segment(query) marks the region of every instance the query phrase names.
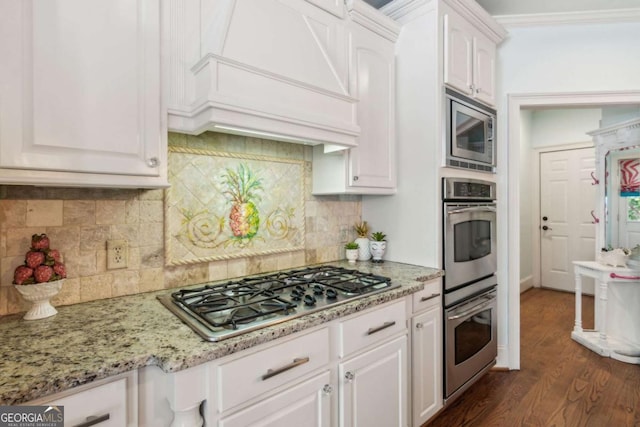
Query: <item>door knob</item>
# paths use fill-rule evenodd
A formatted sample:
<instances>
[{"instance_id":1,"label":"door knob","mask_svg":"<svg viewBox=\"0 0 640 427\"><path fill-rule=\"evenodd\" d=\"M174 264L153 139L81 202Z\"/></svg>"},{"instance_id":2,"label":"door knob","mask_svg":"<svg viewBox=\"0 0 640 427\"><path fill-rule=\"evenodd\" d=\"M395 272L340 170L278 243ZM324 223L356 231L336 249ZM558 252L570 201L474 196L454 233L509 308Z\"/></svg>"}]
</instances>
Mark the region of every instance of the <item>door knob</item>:
<instances>
[{"instance_id":1,"label":"door knob","mask_svg":"<svg viewBox=\"0 0 640 427\"><path fill-rule=\"evenodd\" d=\"M544 231L551 230L553 229L545 225L543 226L542 227L542 228Z\"/></svg>"}]
</instances>

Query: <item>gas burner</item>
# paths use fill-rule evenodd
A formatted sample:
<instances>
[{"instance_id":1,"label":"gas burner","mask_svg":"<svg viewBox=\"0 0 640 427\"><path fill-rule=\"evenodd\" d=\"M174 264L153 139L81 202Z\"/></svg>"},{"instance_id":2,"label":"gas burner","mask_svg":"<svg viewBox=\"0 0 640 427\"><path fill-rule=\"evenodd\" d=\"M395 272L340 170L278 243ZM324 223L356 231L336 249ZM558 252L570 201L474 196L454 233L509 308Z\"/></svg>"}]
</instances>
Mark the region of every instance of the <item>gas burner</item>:
<instances>
[{"instance_id":1,"label":"gas burner","mask_svg":"<svg viewBox=\"0 0 640 427\"><path fill-rule=\"evenodd\" d=\"M218 284L208 284L195 288L178 290L171 294L158 297L163 304L204 338L210 341L217 341L268 326L375 293L394 288L399 285L392 285L389 278L333 266L319 266L250 277Z\"/></svg>"}]
</instances>

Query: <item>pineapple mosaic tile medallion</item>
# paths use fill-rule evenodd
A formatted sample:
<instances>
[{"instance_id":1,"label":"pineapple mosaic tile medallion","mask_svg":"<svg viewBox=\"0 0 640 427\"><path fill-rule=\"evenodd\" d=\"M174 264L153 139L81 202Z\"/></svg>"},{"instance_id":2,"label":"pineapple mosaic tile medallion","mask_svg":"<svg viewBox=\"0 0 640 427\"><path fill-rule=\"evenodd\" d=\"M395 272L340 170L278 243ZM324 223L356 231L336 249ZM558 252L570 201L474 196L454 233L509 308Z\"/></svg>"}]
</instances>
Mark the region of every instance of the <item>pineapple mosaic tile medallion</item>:
<instances>
[{"instance_id":1,"label":"pineapple mosaic tile medallion","mask_svg":"<svg viewBox=\"0 0 640 427\"><path fill-rule=\"evenodd\" d=\"M293 251L304 249L304 161L174 147L170 147L168 169L171 187L165 191L165 237L166 263L171 266Z\"/></svg>"}]
</instances>

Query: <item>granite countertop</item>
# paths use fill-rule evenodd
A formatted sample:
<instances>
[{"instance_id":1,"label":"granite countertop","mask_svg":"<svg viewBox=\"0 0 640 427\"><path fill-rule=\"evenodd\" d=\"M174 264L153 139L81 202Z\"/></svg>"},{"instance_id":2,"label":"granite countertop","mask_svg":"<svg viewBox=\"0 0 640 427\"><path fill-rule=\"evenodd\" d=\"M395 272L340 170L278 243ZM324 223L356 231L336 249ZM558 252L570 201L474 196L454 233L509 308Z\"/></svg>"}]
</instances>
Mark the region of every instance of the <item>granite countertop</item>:
<instances>
[{"instance_id":1,"label":"granite countertop","mask_svg":"<svg viewBox=\"0 0 640 427\"><path fill-rule=\"evenodd\" d=\"M442 270L390 262L381 264L359 263L354 266L341 261L329 263L389 277L401 287L353 301L223 341L214 343L205 341L161 304L156 297L173 291L168 290L58 307L58 314L50 318L33 321L22 320L22 314L0 317L0 331L3 352L0 362L0 405L18 404L100 379L155 364L166 372L176 372L281 337L297 332L364 309L414 293L423 289L425 281L442 276Z\"/></svg>"}]
</instances>

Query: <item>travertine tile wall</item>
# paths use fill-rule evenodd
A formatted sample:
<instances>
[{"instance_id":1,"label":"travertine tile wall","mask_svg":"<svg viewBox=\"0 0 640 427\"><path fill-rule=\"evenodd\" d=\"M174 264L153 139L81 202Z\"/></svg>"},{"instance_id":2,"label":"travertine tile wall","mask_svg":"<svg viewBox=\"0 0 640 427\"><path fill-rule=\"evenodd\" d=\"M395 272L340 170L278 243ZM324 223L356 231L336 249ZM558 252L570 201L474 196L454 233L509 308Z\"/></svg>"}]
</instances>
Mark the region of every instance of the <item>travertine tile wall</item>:
<instances>
[{"instance_id":1,"label":"travertine tile wall","mask_svg":"<svg viewBox=\"0 0 640 427\"><path fill-rule=\"evenodd\" d=\"M305 206L306 247L303 251L173 267L164 267L164 217L163 190L140 190L57 188L20 186L0 186L0 315L25 311L27 306L12 286L14 268L23 263L25 254L29 249L32 234L46 233L51 238L51 245L62 253L68 274L60 294L53 299L54 305L63 305L164 289L323 262L332 261L344 258L343 242L355 238L352 225L361 218L361 198L357 196L328 196L316 197L311 195L311 148L307 146L208 132L198 136L169 134L170 145L211 150L256 154L282 158L305 160L306 201ZM106 242L110 239L127 239L129 244L128 269L106 270Z\"/></svg>"}]
</instances>

